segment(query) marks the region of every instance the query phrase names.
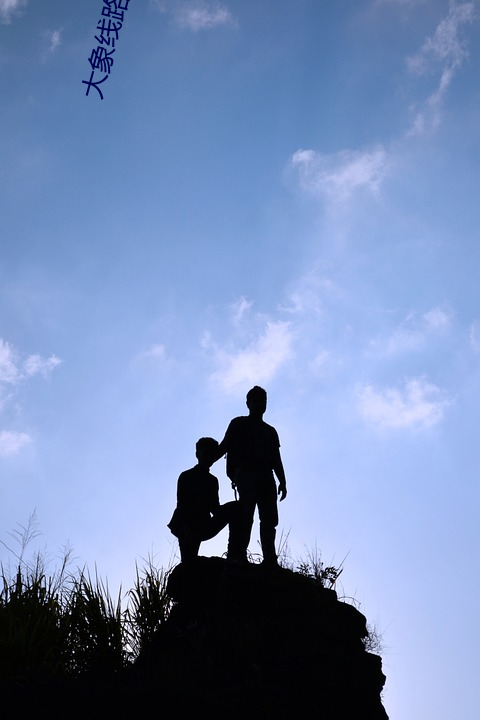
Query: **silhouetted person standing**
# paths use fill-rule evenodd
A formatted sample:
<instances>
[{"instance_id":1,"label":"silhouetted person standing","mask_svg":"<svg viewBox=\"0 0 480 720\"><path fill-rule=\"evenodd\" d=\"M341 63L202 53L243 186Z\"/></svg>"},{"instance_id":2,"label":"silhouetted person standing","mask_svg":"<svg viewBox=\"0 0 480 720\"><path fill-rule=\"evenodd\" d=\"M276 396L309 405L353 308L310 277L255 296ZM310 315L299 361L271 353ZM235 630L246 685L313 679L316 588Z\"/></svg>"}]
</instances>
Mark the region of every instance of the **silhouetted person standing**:
<instances>
[{"instance_id":1,"label":"silhouetted person standing","mask_svg":"<svg viewBox=\"0 0 480 720\"><path fill-rule=\"evenodd\" d=\"M277 431L263 420L267 405L267 392L262 388L256 385L247 393L246 402L250 415L237 417L230 422L224 438L218 447L219 457L227 452L227 474L238 491L242 514L242 523L240 545L241 558L246 560L247 550L250 540L255 511L258 507L260 525L260 537L264 563L269 564L277 564L275 545L276 529L278 522L277 493L283 501L287 493L285 473L280 453L280 443ZM274 472L279 482L278 491L276 485Z\"/></svg>"},{"instance_id":2,"label":"silhouetted person standing","mask_svg":"<svg viewBox=\"0 0 480 720\"><path fill-rule=\"evenodd\" d=\"M197 464L192 468L181 473L177 485L177 505L168 526L172 533L178 538L182 563L192 562L197 557L201 542L212 538L229 524L228 559L238 558L240 511L239 503L235 501L220 505L218 479L210 473L210 467L218 457L218 442L212 438L201 438L196 444Z\"/></svg>"}]
</instances>

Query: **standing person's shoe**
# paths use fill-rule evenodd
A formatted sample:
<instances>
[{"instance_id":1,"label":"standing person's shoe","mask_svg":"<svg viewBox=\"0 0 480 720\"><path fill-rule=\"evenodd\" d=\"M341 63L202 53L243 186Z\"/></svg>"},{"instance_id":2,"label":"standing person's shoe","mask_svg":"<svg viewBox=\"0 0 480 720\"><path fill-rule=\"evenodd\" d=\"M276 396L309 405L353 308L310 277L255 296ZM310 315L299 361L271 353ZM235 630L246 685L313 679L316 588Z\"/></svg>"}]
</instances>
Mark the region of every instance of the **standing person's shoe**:
<instances>
[{"instance_id":1,"label":"standing person's shoe","mask_svg":"<svg viewBox=\"0 0 480 720\"><path fill-rule=\"evenodd\" d=\"M262 567L268 569L275 569L280 567L276 556L271 556L273 557L268 557L264 558L261 564Z\"/></svg>"}]
</instances>

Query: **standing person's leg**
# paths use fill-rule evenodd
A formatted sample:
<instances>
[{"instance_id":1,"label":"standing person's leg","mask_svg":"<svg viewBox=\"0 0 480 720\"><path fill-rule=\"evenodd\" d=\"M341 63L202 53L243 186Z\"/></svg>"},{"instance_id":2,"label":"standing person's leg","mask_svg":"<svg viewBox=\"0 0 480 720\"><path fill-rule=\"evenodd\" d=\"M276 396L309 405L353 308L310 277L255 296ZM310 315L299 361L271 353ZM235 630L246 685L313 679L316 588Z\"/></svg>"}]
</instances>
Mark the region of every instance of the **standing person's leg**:
<instances>
[{"instance_id":1,"label":"standing person's leg","mask_svg":"<svg viewBox=\"0 0 480 720\"><path fill-rule=\"evenodd\" d=\"M242 534L244 526L242 507L239 501L228 502L229 528L229 533L227 553L227 559L231 561L243 563L248 561L247 556L248 538Z\"/></svg>"},{"instance_id":2,"label":"standing person's leg","mask_svg":"<svg viewBox=\"0 0 480 720\"><path fill-rule=\"evenodd\" d=\"M277 564L277 558L275 545L276 529L278 522L277 493L275 478L271 475L259 477L258 486L258 505L260 525L260 537L264 562L270 564Z\"/></svg>"},{"instance_id":3,"label":"standing person's leg","mask_svg":"<svg viewBox=\"0 0 480 720\"><path fill-rule=\"evenodd\" d=\"M248 546L250 542L255 510L257 504L256 483L256 478L253 472L242 470L237 470L235 476L235 482L239 496L240 510L241 508L238 538L238 545L241 558L246 557Z\"/></svg>"}]
</instances>

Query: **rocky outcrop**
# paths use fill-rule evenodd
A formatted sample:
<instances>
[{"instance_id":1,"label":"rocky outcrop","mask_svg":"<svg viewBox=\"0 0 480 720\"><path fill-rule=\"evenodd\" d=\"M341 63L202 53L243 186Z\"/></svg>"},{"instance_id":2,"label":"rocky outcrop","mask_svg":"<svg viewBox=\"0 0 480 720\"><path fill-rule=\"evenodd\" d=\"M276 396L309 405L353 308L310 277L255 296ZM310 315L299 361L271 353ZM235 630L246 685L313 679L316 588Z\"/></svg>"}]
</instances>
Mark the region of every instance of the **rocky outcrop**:
<instances>
[{"instance_id":1,"label":"rocky outcrop","mask_svg":"<svg viewBox=\"0 0 480 720\"><path fill-rule=\"evenodd\" d=\"M281 568L267 569L260 565L233 565L220 558L199 558L195 566L188 568L180 564L170 574L167 590L174 603L169 618L158 630L152 643L142 652L135 665L130 682L130 693L160 698L164 708L168 706L170 716L189 717L190 713L206 712L211 717L279 719L311 717L338 720L389 720L380 699L385 680L380 657L366 651L364 640L368 636L365 617L354 607L338 600L336 592L325 588L312 578Z\"/></svg>"},{"instance_id":2,"label":"rocky outcrop","mask_svg":"<svg viewBox=\"0 0 480 720\"><path fill-rule=\"evenodd\" d=\"M222 558L199 558L193 566L178 565L170 572L167 589L173 605L168 617L156 630L152 640L142 651L134 664L115 673L99 667L85 676L72 678L35 670L26 672L19 680L13 678L2 691L5 706L21 707L25 716L47 707L50 718L63 718L67 712L107 714L119 718L156 716L184 720L205 716L210 720L273 720L315 718L322 720L389 720L380 699L385 680L380 657L366 651L364 641L367 636L366 619L356 608L339 600L335 591L327 589L314 579L290 570L253 564L234 565Z\"/></svg>"}]
</instances>

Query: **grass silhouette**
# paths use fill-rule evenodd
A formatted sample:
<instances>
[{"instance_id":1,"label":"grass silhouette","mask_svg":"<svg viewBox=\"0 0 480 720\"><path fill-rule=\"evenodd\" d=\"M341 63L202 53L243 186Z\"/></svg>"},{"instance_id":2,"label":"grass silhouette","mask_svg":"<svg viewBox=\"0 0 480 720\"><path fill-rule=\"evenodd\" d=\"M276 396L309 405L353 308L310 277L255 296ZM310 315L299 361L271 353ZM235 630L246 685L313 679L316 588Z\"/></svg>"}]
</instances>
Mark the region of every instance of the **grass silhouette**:
<instances>
[{"instance_id":1,"label":"grass silhouette","mask_svg":"<svg viewBox=\"0 0 480 720\"><path fill-rule=\"evenodd\" d=\"M9 533L14 545L2 544L12 553L8 565L0 565L0 682L8 681L21 683L22 677L35 675L79 677L89 675L99 676L113 673L129 665L150 640L156 627L168 617L170 602L165 591L168 571L157 570L149 560L143 569L137 568L135 587L127 593L127 605L122 607L121 589L116 598L112 598L107 582L83 569L71 570L71 550L66 548L59 567L49 571L46 552L38 551L29 560L26 555L29 545L39 534L35 512L25 525Z\"/></svg>"},{"instance_id":2,"label":"grass silhouette","mask_svg":"<svg viewBox=\"0 0 480 720\"><path fill-rule=\"evenodd\" d=\"M58 568L49 571L46 552L36 552L30 560L26 556L30 543L39 536L37 518L33 512L26 525L9 533L15 545L2 544L12 553L8 566L0 565L0 682L19 686L33 678L68 678L109 677L130 666L150 644L156 631L168 618L173 604L166 590L169 576L173 568L156 568L152 558L147 558L141 567L137 566L134 587L122 597L121 590L113 599L107 583L100 578L96 570L93 577L84 569L71 570L72 554L69 548L65 549ZM325 567L317 550L309 554L306 559L294 560L289 556L287 538L283 538L279 554L280 566L296 572L329 589L333 589L343 568ZM380 649L379 632L371 635L375 641L368 650Z\"/></svg>"}]
</instances>

